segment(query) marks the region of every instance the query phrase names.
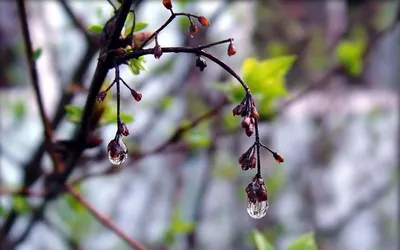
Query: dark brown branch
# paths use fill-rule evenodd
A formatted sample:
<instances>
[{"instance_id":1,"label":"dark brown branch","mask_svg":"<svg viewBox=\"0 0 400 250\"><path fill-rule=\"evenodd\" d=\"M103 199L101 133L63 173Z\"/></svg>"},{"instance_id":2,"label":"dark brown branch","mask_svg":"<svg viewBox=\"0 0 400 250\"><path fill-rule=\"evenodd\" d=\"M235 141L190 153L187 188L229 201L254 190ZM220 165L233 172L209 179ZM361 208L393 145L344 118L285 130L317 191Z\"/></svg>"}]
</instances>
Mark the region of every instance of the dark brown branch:
<instances>
[{"instance_id":1,"label":"dark brown branch","mask_svg":"<svg viewBox=\"0 0 400 250\"><path fill-rule=\"evenodd\" d=\"M112 57L110 54L106 54L104 60L98 60L98 62L92 82L90 87L88 96L85 105L79 129L77 131L73 140L83 145L89 133L89 122L97 96L106 77L108 73L109 67L111 63ZM118 11L116 19L115 27L105 50L106 52L112 50L112 46L118 41L123 27L131 6L132 6L133 0L125 0L122 4ZM65 171L63 173L60 177L60 182L64 183L67 179L77 163L79 158L83 152L84 147L78 145L71 154L67 162Z\"/></svg>"},{"instance_id":2,"label":"dark brown branch","mask_svg":"<svg viewBox=\"0 0 400 250\"><path fill-rule=\"evenodd\" d=\"M116 225L106 216L102 214L98 211L78 192L68 185L66 185L66 188L71 195L85 207L86 207L89 212L98 219L98 221L102 223L105 226L114 232L126 242L127 244L135 249L142 250L146 249L145 248L137 242L132 239L126 234Z\"/></svg>"}]
</instances>

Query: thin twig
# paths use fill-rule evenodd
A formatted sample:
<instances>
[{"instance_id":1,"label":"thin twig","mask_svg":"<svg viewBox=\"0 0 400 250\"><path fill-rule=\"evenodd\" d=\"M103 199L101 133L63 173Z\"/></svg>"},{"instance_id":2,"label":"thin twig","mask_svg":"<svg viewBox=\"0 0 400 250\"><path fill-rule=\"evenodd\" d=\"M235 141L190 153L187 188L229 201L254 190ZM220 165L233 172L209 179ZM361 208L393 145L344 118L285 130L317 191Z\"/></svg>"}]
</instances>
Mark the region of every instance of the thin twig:
<instances>
[{"instance_id":1,"label":"thin twig","mask_svg":"<svg viewBox=\"0 0 400 250\"><path fill-rule=\"evenodd\" d=\"M47 145L51 145L53 141L53 131L45 112L44 105L42 100L40 87L39 84L39 80L36 68L36 64L35 60L33 56L33 52L31 40L29 31L27 18L24 0L17 0L18 10L19 15L20 19L24 42L28 64L29 66L30 75L35 94L36 100L38 104L40 115L41 120L44 127L45 136ZM59 171L61 170L59 161L57 157L50 148L48 149L55 168Z\"/></svg>"},{"instance_id":2,"label":"thin twig","mask_svg":"<svg viewBox=\"0 0 400 250\"><path fill-rule=\"evenodd\" d=\"M85 37L85 38L89 44L97 44L99 40L97 37L91 34L90 34L85 26L76 16L68 4L66 0L59 0L62 6L67 13L69 17L77 28L78 28Z\"/></svg>"},{"instance_id":3,"label":"thin twig","mask_svg":"<svg viewBox=\"0 0 400 250\"><path fill-rule=\"evenodd\" d=\"M0 188L0 196L10 195L13 196L35 196L40 197L45 195L46 193L45 191L41 190L34 190L26 188L24 188L13 190L2 188Z\"/></svg>"},{"instance_id":4,"label":"thin twig","mask_svg":"<svg viewBox=\"0 0 400 250\"><path fill-rule=\"evenodd\" d=\"M102 214L95 208L78 192L72 187L70 185L66 185L66 188L71 195L85 207L87 208L89 212L99 220L103 225L107 227L114 232L126 242L127 244L135 249L142 250L146 249L145 248L126 234L116 225L106 216Z\"/></svg>"}]
</instances>

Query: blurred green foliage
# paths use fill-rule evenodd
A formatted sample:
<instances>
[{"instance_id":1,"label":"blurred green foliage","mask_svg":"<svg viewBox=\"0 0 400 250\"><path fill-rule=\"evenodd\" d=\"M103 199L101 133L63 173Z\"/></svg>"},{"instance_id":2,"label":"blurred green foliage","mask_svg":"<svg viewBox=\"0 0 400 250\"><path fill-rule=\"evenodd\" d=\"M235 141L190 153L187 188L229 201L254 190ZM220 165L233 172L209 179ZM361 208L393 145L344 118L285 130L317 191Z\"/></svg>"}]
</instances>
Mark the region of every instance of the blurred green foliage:
<instances>
[{"instance_id":1,"label":"blurred green foliage","mask_svg":"<svg viewBox=\"0 0 400 250\"><path fill-rule=\"evenodd\" d=\"M168 246L172 246L175 242L175 240L177 236L183 234L181 235L192 233L195 227L195 223L190 221L186 221L181 219L180 210L176 207L173 212L171 221L168 230L164 233L163 242L164 243Z\"/></svg>"},{"instance_id":2,"label":"blurred green foliage","mask_svg":"<svg viewBox=\"0 0 400 250\"><path fill-rule=\"evenodd\" d=\"M292 242L290 244L286 249L287 250L317 250L317 246L315 241L315 237L313 232L311 232L303 235L299 237ZM252 235L253 233L254 242L256 246L257 250L274 250L275 248L268 240L264 235L257 230L253 230Z\"/></svg>"}]
</instances>

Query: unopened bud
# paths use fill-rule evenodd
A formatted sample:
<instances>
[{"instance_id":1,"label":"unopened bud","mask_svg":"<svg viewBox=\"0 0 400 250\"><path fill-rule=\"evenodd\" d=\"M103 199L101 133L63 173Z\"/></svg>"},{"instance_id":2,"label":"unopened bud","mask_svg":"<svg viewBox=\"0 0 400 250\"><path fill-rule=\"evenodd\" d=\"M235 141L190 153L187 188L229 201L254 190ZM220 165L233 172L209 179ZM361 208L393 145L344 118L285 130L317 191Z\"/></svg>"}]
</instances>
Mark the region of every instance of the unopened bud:
<instances>
[{"instance_id":1,"label":"unopened bud","mask_svg":"<svg viewBox=\"0 0 400 250\"><path fill-rule=\"evenodd\" d=\"M157 60L158 59L162 56L163 52L161 47L160 45L156 45L154 48L154 56Z\"/></svg>"},{"instance_id":2,"label":"unopened bud","mask_svg":"<svg viewBox=\"0 0 400 250\"><path fill-rule=\"evenodd\" d=\"M128 136L129 135L129 131L125 123L123 122L122 122L118 125L120 126L119 129L121 134L125 136Z\"/></svg>"},{"instance_id":3,"label":"unopened bud","mask_svg":"<svg viewBox=\"0 0 400 250\"><path fill-rule=\"evenodd\" d=\"M205 17L204 16L200 16L199 15L198 20L202 26L206 26L210 25L210 24L209 20Z\"/></svg>"},{"instance_id":4,"label":"unopened bud","mask_svg":"<svg viewBox=\"0 0 400 250\"><path fill-rule=\"evenodd\" d=\"M131 92L131 94L137 102L141 101L142 97L142 94L138 91L132 89Z\"/></svg>"},{"instance_id":5,"label":"unopened bud","mask_svg":"<svg viewBox=\"0 0 400 250\"><path fill-rule=\"evenodd\" d=\"M100 92L99 92L97 96L97 100L99 103L103 101L104 101L105 97L106 99L107 91L102 91Z\"/></svg>"},{"instance_id":6,"label":"unopened bud","mask_svg":"<svg viewBox=\"0 0 400 250\"><path fill-rule=\"evenodd\" d=\"M282 157L279 153L275 152L273 154L274 159L279 163L283 163L284 161L284 157Z\"/></svg>"},{"instance_id":7,"label":"unopened bud","mask_svg":"<svg viewBox=\"0 0 400 250\"><path fill-rule=\"evenodd\" d=\"M173 5L172 7L172 3L171 0L164 0L162 1L165 8L168 9L172 9Z\"/></svg>"},{"instance_id":8,"label":"unopened bud","mask_svg":"<svg viewBox=\"0 0 400 250\"><path fill-rule=\"evenodd\" d=\"M227 52L228 56L232 56L236 54L236 49L233 43L231 42L228 47Z\"/></svg>"}]
</instances>

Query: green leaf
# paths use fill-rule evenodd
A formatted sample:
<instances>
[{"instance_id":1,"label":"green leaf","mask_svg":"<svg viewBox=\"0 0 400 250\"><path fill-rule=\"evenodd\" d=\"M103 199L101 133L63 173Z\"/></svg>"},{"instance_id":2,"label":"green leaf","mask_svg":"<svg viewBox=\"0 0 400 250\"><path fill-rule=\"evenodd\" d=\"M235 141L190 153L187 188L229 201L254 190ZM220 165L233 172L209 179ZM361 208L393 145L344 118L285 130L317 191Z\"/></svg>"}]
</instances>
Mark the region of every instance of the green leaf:
<instances>
[{"instance_id":1,"label":"green leaf","mask_svg":"<svg viewBox=\"0 0 400 250\"><path fill-rule=\"evenodd\" d=\"M13 114L16 120L20 121L21 120L26 116L26 105L24 101L22 100L18 100L20 101L16 101L12 106Z\"/></svg>"},{"instance_id":2,"label":"green leaf","mask_svg":"<svg viewBox=\"0 0 400 250\"><path fill-rule=\"evenodd\" d=\"M134 121L134 118L132 114L126 113L120 113L120 117L122 121L123 120L126 124L131 123Z\"/></svg>"},{"instance_id":3,"label":"green leaf","mask_svg":"<svg viewBox=\"0 0 400 250\"><path fill-rule=\"evenodd\" d=\"M7 216L8 212L0 202L0 218L3 217Z\"/></svg>"},{"instance_id":4,"label":"green leaf","mask_svg":"<svg viewBox=\"0 0 400 250\"><path fill-rule=\"evenodd\" d=\"M198 127L194 128L193 128L186 132L184 136L184 140L189 144L191 149L196 149L207 148L211 143L211 139L209 133L204 129Z\"/></svg>"},{"instance_id":5,"label":"green leaf","mask_svg":"<svg viewBox=\"0 0 400 250\"><path fill-rule=\"evenodd\" d=\"M266 237L265 237L257 230L253 230L253 236L257 250L272 250L275 248L269 242Z\"/></svg>"},{"instance_id":6,"label":"green leaf","mask_svg":"<svg viewBox=\"0 0 400 250\"><path fill-rule=\"evenodd\" d=\"M96 34L101 34L104 26L95 24L94 25L90 25L88 28L89 31Z\"/></svg>"},{"instance_id":7,"label":"green leaf","mask_svg":"<svg viewBox=\"0 0 400 250\"><path fill-rule=\"evenodd\" d=\"M41 55L42 54L42 50L43 49L39 48L34 50L32 55L33 59L33 60L37 61Z\"/></svg>"},{"instance_id":8,"label":"green leaf","mask_svg":"<svg viewBox=\"0 0 400 250\"><path fill-rule=\"evenodd\" d=\"M137 75L141 74L140 73L140 71L146 71L146 69L143 64L145 61L143 57L139 57L138 59L134 58L130 59L128 63L128 67L132 73L132 74Z\"/></svg>"},{"instance_id":9,"label":"green leaf","mask_svg":"<svg viewBox=\"0 0 400 250\"><path fill-rule=\"evenodd\" d=\"M12 202L13 209L14 209L18 212L16 213L22 214L28 212L30 208L26 198L24 197L18 196L14 196Z\"/></svg>"},{"instance_id":10,"label":"green leaf","mask_svg":"<svg viewBox=\"0 0 400 250\"><path fill-rule=\"evenodd\" d=\"M65 105L66 115L67 120L73 123L79 123L81 118L82 112L83 111L82 107L70 104L69 105Z\"/></svg>"},{"instance_id":11,"label":"green leaf","mask_svg":"<svg viewBox=\"0 0 400 250\"><path fill-rule=\"evenodd\" d=\"M315 233L311 232L301 236L292 242L287 249L288 250L317 250L317 246L315 240L314 234Z\"/></svg>"},{"instance_id":12,"label":"green leaf","mask_svg":"<svg viewBox=\"0 0 400 250\"><path fill-rule=\"evenodd\" d=\"M100 124L103 125L111 124L115 124L117 120L117 112L116 108L112 106L113 107L107 107L102 116L100 120ZM134 119L133 115L132 115L128 113L120 113L120 116L121 120L127 124L130 123L132 123Z\"/></svg>"},{"instance_id":13,"label":"green leaf","mask_svg":"<svg viewBox=\"0 0 400 250\"><path fill-rule=\"evenodd\" d=\"M345 39L340 42L337 47L335 53L336 57L339 61L345 68L349 74L353 76L357 76L361 74L363 66L363 61L362 57L366 48L366 43L364 39L361 38L356 40L349 40Z\"/></svg>"}]
</instances>

